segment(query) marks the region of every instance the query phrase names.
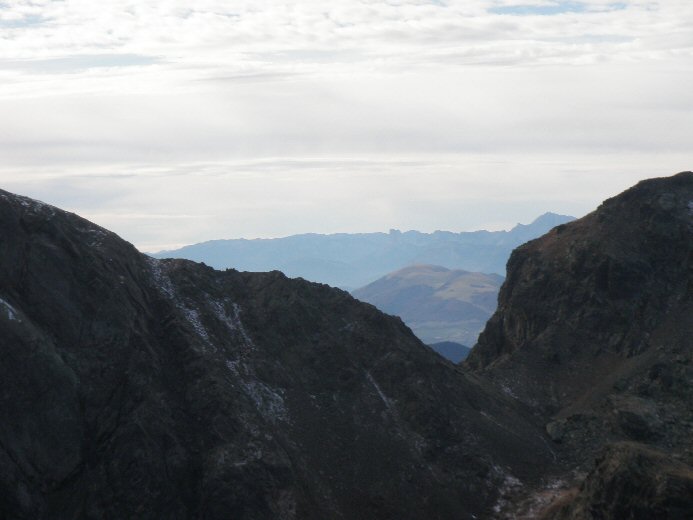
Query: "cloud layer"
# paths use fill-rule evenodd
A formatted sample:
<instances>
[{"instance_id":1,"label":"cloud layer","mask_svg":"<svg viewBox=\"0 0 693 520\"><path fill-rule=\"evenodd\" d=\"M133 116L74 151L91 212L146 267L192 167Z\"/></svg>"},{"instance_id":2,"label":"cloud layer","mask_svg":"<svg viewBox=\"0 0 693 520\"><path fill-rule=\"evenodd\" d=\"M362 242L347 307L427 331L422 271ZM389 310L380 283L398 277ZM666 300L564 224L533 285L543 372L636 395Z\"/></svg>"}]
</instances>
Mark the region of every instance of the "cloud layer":
<instances>
[{"instance_id":1,"label":"cloud layer","mask_svg":"<svg viewBox=\"0 0 693 520\"><path fill-rule=\"evenodd\" d=\"M3 186L66 205L112 227L142 247L150 248L224 236L263 236L309 231L339 231L401 227L464 229L510 224L546 210L585 211L612 187L621 189L637 179L691 168L690 138L693 132L693 3L681 1L415 1L236 1L160 2L11 0L0 3L0 174ZM492 208L485 201L495 201L505 209Z\"/></svg>"}]
</instances>

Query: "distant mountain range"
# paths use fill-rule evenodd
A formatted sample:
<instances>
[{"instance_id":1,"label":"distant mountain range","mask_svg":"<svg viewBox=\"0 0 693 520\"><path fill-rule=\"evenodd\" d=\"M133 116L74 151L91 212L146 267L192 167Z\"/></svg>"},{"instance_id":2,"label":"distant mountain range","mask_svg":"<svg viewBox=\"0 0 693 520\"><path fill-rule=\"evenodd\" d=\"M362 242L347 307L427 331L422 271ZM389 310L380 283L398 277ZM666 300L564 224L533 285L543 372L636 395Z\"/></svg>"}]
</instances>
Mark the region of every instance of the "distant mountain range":
<instances>
[{"instance_id":1,"label":"distant mountain range","mask_svg":"<svg viewBox=\"0 0 693 520\"><path fill-rule=\"evenodd\" d=\"M156 258L181 258L202 262L217 269L232 268L243 271L281 271L290 277L298 277L350 290L361 287L393 271L415 264L432 264L448 268L504 275L506 262L512 250L526 241L539 237L555 226L574 220L571 216L546 213L528 225L519 224L509 231L486 231L460 232L438 231L431 233L392 230L388 233L332 234L303 234L273 239L241 239L215 240L191 245L175 250L158 252L151 255Z\"/></svg>"},{"instance_id":2,"label":"distant mountain range","mask_svg":"<svg viewBox=\"0 0 693 520\"><path fill-rule=\"evenodd\" d=\"M424 343L431 344L446 341L451 341L468 345L474 345L486 322L496 309L498 291L503 281L503 277L497 274L474 273L462 270L451 270L444 267L431 265L414 265L389 274L364 287L353 291L352 295L358 299L372 304L386 313L399 316Z\"/></svg>"},{"instance_id":3,"label":"distant mountain range","mask_svg":"<svg viewBox=\"0 0 693 520\"><path fill-rule=\"evenodd\" d=\"M240 273L234 270L219 271L185 260L156 260L145 256L111 232L57 208L0 190L0 520L77 518L203 520L481 519L503 500L504 482L538 482L553 463L550 447L525 409L513 410L502 393L431 353L400 321L329 286L289 279L280 273Z\"/></svg>"}]
</instances>

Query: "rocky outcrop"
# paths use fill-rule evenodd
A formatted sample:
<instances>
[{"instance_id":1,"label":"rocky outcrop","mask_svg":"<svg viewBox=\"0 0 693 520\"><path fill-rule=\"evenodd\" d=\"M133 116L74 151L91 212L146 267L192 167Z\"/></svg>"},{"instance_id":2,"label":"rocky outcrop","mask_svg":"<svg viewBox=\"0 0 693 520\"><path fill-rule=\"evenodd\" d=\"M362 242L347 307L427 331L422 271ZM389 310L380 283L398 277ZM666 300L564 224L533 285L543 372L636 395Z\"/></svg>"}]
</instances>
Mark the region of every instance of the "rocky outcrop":
<instances>
[{"instance_id":1,"label":"rocky outcrop","mask_svg":"<svg viewBox=\"0 0 693 520\"><path fill-rule=\"evenodd\" d=\"M23 197L0 191L0 519L121 518L214 519L463 518L490 517L508 489L535 485L554 458L546 438L520 406L473 374L463 372L422 345L399 320L388 316L334 288L287 278L278 272L257 274L223 271L185 260L154 260L141 254L117 236L74 215Z\"/></svg>"},{"instance_id":2,"label":"rocky outcrop","mask_svg":"<svg viewBox=\"0 0 693 520\"><path fill-rule=\"evenodd\" d=\"M605 445L615 442L638 442L665 453L674 454L684 465L693 463L693 290L693 173L685 172L671 177L644 181L624 193L604 202L596 211L579 220L559 227L515 250L508 263L508 276L499 296L499 306L467 360L466 366L530 407L549 435L565 468L564 480L575 479L571 470L588 470ZM603 514L571 513L570 518L631 518L605 508ZM629 465L613 471L615 485L628 480ZM622 484L623 497L638 490ZM584 486L598 488L603 485L589 479ZM652 508L649 516L636 516L632 518L660 518ZM633 503L647 504L647 498L632 497ZM633 483L639 483L640 473L633 471ZM618 457L607 467L618 467Z\"/></svg>"},{"instance_id":3,"label":"rocky outcrop","mask_svg":"<svg viewBox=\"0 0 693 520\"><path fill-rule=\"evenodd\" d=\"M519 248L511 257L498 308L465 365L455 366L424 346L399 319L390 317L336 289L271 273L222 272L187 260L157 260L144 256L115 235L76 216L26 198L0 191L0 519L72 518L409 519L555 518L560 519L674 518L690 510L690 469L693 459L693 172L644 182L605 203L595 212Z\"/></svg>"},{"instance_id":4,"label":"rocky outcrop","mask_svg":"<svg viewBox=\"0 0 693 520\"><path fill-rule=\"evenodd\" d=\"M622 443L608 446L596 461L595 468L591 471L574 497L568 497L564 504L557 504L543 515L543 520L625 519L638 520L667 519L672 520L685 520L690 518L693 511L693 468L662 453L637 444Z\"/></svg>"}]
</instances>

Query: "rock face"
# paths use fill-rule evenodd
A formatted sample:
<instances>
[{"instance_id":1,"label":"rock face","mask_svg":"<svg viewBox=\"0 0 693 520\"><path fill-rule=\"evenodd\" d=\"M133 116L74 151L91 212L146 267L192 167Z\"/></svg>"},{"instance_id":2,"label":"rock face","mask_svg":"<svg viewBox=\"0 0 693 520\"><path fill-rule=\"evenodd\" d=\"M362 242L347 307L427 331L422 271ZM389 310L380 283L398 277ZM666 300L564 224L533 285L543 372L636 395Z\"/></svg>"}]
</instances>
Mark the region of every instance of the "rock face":
<instances>
[{"instance_id":1,"label":"rock face","mask_svg":"<svg viewBox=\"0 0 693 520\"><path fill-rule=\"evenodd\" d=\"M356 298L374 305L384 312L401 317L404 321L423 342L430 344L445 341L452 341L473 346L486 322L495 310L497 301L498 292L503 280L501 275L470 272L462 270L452 270L439 266L417 264L394 272L352 292Z\"/></svg>"},{"instance_id":2,"label":"rock face","mask_svg":"<svg viewBox=\"0 0 693 520\"><path fill-rule=\"evenodd\" d=\"M399 321L328 286L288 279L279 272L256 274L217 270L185 260L154 260L143 255L115 235L76 216L35 201L0 191L0 519L122 518L215 519L489 518L502 499L501 492L522 485L533 486L554 460L548 440L521 406L473 374L465 372L431 352ZM677 373L665 368L653 381L668 377L677 386Z\"/></svg>"},{"instance_id":3,"label":"rock face","mask_svg":"<svg viewBox=\"0 0 693 520\"><path fill-rule=\"evenodd\" d=\"M608 447L598 459L594 468L587 477L575 497L545 515L543 520L621 519L644 520L658 519L685 520L690 518L693 511L693 468L661 453L637 444L627 443L619 443Z\"/></svg>"},{"instance_id":4,"label":"rock face","mask_svg":"<svg viewBox=\"0 0 693 520\"><path fill-rule=\"evenodd\" d=\"M115 235L76 216L0 190L0 520L84 518L251 519L443 519L540 518L560 520L690 518L693 447L693 172L668 178L646 181L605 203L593 213L518 248L511 257L498 308L464 366L454 366L423 345L402 322L327 286L287 278L280 273L221 272L187 260L157 260L144 256Z\"/></svg>"},{"instance_id":5,"label":"rock face","mask_svg":"<svg viewBox=\"0 0 693 520\"><path fill-rule=\"evenodd\" d=\"M693 256L693 172L684 172L672 177L644 181L620 195L604 202L596 211L580 220L561 226L515 250L509 261L507 279L500 292L498 309L488 323L466 362L468 368L490 380L533 410L551 438L566 468L588 469L594 457L610 442L638 442L676 457L683 465L693 463ZM591 497L580 500L598 500L597 488L623 495L638 493L641 474L634 470L632 487L626 486L632 458L627 449L620 447L599 464L583 489ZM666 516L635 516L622 516L616 509L591 516L578 507L570 518L662 518ZM632 496L634 510L643 505L648 500ZM595 484L596 475L604 475L604 484Z\"/></svg>"}]
</instances>

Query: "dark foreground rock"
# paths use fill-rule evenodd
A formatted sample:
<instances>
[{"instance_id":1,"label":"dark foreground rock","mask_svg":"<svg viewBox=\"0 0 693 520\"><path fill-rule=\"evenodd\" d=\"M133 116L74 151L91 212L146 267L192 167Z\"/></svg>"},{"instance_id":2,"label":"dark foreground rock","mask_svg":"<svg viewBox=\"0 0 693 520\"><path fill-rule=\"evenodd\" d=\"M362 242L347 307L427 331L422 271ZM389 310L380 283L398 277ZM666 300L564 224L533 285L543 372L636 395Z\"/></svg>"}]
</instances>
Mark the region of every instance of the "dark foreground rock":
<instances>
[{"instance_id":1,"label":"dark foreground rock","mask_svg":"<svg viewBox=\"0 0 693 520\"><path fill-rule=\"evenodd\" d=\"M508 263L508 276L499 296L499 305L466 362L466 367L487 378L533 410L538 420L542 421L566 470L560 478L565 482L576 481L575 471L588 471L605 445L615 442L638 442L674 456L684 464L693 464L693 276L693 173L685 172L671 177L644 181L624 193L604 202L596 211L579 220L559 227L515 250ZM632 503L642 516L625 516L604 506L591 516L586 508L576 508L569 518L670 518L659 514L657 499L641 495L640 480L644 478L622 447L608 463L601 461L585 486L595 501L602 484L593 476L610 468L600 493L619 492L620 504ZM676 485L665 493L672 499L681 488ZM647 517L647 503L652 505Z\"/></svg>"},{"instance_id":2,"label":"dark foreground rock","mask_svg":"<svg viewBox=\"0 0 693 520\"><path fill-rule=\"evenodd\" d=\"M693 452L693 172L668 178L646 181L608 201L587 217L558 228L513 252L497 309L464 366L454 366L423 345L399 319L390 317L336 289L271 273L222 272L186 260L153 260L113 234L78 217L22 197L0 191L0 519L363 519L555 518L559 519L690 518Z\"/></svg>"},{"instance_id":3,"label":"dark foreground rock","mask_svg":"<svg viewBox=\"0 0 693 520\"><path fill-rule=\"evenodd\" d=\"M544 520L622 519L637 520L651 520L655 519L684 520L690 519L693 512L693 468L664 454L637 444L621 443L608 446L596 462L596 466L589 474L574 498L569 498L560 507L556 506L544 516Z\"/></svg>"},{"instance_id":4,"label":"dark foreground rock","mask_svg":"<svg viewBox=\"0 0 693 520\"><path fill-rule=\"evenodd\" d=\"M455 519L491 517L508 489L536 485L554 457L543 432L517 403L473 374L463 372L422 345L398 319L388 317L337 289L288 278L277 272L257 274L215 270L189 261L149 259L113 234L78 217L28 199L0 191L0 519L124 518L223 519Z\"/></svg>"}]
</instances>

